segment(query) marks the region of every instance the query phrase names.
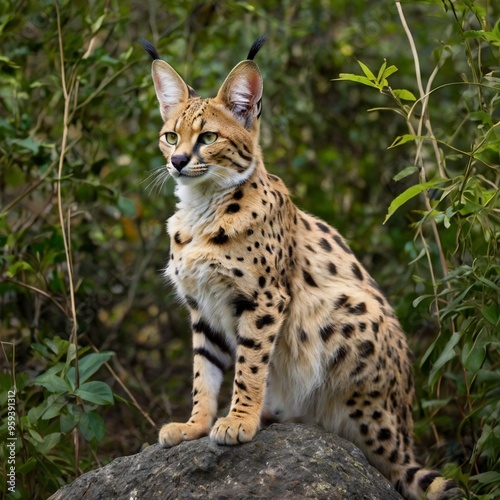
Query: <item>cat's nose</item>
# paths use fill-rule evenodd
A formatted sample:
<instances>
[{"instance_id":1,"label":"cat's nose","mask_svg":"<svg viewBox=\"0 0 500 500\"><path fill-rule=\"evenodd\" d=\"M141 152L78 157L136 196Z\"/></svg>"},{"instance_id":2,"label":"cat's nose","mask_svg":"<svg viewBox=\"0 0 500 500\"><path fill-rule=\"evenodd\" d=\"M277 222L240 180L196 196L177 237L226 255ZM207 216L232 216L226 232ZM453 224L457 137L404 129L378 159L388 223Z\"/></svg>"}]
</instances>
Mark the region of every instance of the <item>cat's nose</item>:
<instances>
[{"instance_id":1,"label":"cat's nose","mask_svg":"<svg viewBox=\"0 0 500 500\"><path fill-rule=\"evenodd\" d=\"M180 172L189 162L190 158L187 154L183 153L185 154L173 155L170 160L175 169Z\"/></svg>"}]
</instances>

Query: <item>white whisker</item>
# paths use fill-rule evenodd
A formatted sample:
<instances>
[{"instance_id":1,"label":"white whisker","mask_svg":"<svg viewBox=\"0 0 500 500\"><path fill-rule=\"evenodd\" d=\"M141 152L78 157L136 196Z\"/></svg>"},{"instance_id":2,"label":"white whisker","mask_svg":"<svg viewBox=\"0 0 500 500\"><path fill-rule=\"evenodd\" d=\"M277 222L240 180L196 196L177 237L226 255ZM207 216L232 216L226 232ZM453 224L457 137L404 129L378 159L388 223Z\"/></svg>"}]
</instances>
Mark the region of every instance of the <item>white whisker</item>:
<instances>
[{"instance_id":1,"label":"white whisker","mask_svg":"<svg viewBox=\"0 0 500 500\"><path fill-rule=\"evenodd\" d=\"M142 182L150 181L145 188L149 195L154 195L156 189L156 194L160 194L165 184L171 176L166 168L166 165L163 166L153 169L151 173Z\"/></svg>"}]
</instances>

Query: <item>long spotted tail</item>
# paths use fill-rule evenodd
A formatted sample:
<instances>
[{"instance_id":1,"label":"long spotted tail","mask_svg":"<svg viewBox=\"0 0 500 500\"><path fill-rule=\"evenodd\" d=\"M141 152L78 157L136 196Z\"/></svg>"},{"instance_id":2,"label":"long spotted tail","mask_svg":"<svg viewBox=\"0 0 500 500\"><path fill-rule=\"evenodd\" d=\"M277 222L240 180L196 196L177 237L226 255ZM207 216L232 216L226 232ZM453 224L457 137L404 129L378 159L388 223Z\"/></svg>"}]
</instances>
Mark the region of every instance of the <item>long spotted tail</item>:
<instances>
[{"instance_id":1,"label":"long spotted tail","mask_svg":"<svg viewBox=\"0 0 500 500\"><path fill-rule=\"evenodd\" d=\"M419 500L423 499L430 500L461 500L467 498L464 492L453 480L445 479L442 475L435 471L423 468L415 463L402 470L400 476L395 483L396 488L405 498L413 500Z\"/></svg>"}]
</instances>

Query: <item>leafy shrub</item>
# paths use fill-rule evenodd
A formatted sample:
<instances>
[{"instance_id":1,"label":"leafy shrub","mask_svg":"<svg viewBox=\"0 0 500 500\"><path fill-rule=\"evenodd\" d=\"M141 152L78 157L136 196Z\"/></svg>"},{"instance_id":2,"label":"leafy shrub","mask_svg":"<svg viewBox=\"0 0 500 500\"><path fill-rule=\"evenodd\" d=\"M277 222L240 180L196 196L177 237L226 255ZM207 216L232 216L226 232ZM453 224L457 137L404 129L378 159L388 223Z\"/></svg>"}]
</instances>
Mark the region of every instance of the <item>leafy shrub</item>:
<instances>
[{"instance_id":1,"label":"leafy shrub","mask_svg":"<svg viewBox=\"0 0 500 500\"><path fill-rule=\"evenodd\" d=\"M420 361L415 431L432 452L432 463L458 462L446 469L484 499L496 497L499 489L498 362L498 31L498 6L484 2L405 4L403 17L394 3L352 1L181 2L165 9L153 4L51 2L0 2L0 205L0 342L0 406L2 443L9 430L6 420L9 393L15 385L17 498L44 498L80 473L120 455L135 452L156 439L156 425L170 418L185 419L190 407L190 337L186 321L159 275L168 249L163 222L174 211L173 184L156 182L162 160L155 141L161 123L149 74L150 61L135 40L147 37L201 95L213 95L229 70L240 60L258 34L269 33L270 41L257 57L265 78L262 142L267 167L285 179L300 206L338 226L394 303ZM341 73L373 88L329 82ZM402 22L406 19L418 50L411 51ZM0 448L3 465L8 450ZM6 468L0 482L5 492ZM421 64L415 79L414 63ZM390 218L382 225L388 206Z\"/></svg>"},{"instance_id":2,"label":"leafy shrub","mask_svg":"<svg viewBox=\"0 0 500 500\"><path fill-rule=\"evenodd\" d=\"M463 471L449 467L449 472L479 493L489 493L481 498L495 498L500 496L500 464L498 460L500 448L500 401L498 397L500 308L498 300L500 289L499 235L499 173L498 164L500 137L497 118L500 105L500 79L491 70L500 55L500 20L493 27L483 8L474 5L445 3L465 48L461 55L450 46L438 47L435 52L436 65L424 88L420 69L420 58L401 6L397 6L411 45L416 69L416 85L418 100L410 90L390 88L389 79L398 69L384 62L378 72L373 72L360 61L362 74L341 74L339 79L357 82L376 89L391 98L396 106L385 110L399 113L406 121L409 133L396 137L391 147L399 147L408 143L414 143L414 162L395 176L395 181L416 174L419 182L410 186L389 205L386 221L405 203L421 194L422 204L415 210L412 226L415 232L414 264L419 264L419 273L414 278L421 288L420 295L412 302L415 308L427 307L436 322L438 334L420 361L430 391L439 395L439 400L424 399L420 404L435 415L437 411L452 403L457 406L460 432L472 438L474 444L471 455ZM433 82L443 64L452 56L464 58L470 71L460 81L446 82L434 87ZM446 122L440 118L439 94L456 85L462 93L452 109L446 109ZM453 419L449 417L445 420L452 426Z\"/></svg>"}]
</instances>

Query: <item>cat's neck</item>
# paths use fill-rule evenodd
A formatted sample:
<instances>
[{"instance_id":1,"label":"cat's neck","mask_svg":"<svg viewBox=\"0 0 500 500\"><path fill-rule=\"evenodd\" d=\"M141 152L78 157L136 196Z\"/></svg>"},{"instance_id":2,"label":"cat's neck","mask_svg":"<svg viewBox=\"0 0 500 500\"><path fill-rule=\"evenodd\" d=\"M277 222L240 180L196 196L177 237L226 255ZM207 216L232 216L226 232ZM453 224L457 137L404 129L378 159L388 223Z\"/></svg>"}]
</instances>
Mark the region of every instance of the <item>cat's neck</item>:
<instances>
[{"instance_id":1,"label":"cat's neck","mask_svg":"<svg viewBox=\"0 0 500 500\"><path fill-rule=\"evenodd\" d=\"M203 233L207 232L210 233L219 229L221 219L224 215L221 211L228 199L232 199L235 193L246 185L258 185L260 189L268 184L267 172L261 159L257 158L249 169L246 170L247 175L241 177L238 182L234 182L226 186L216 185L210 182L191 185L177 185L175 193L178 199L176 217L188 226L193 228L197 227L199 231ZM236 226L233 230L237 232Z\"/></svg>"}]
</instances>

